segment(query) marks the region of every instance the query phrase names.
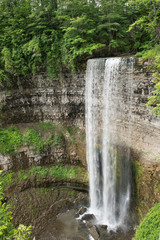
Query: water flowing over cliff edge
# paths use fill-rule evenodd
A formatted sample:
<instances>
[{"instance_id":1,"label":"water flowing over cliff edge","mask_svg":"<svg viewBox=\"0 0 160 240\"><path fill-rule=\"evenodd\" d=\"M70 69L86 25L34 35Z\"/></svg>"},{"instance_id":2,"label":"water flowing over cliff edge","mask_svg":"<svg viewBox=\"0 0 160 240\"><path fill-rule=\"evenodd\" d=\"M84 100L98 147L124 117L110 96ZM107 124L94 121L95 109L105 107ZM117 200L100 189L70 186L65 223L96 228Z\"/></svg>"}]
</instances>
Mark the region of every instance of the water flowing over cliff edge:
<instances>
[{"instance_id":1,"label":"water flowing over cliff edge","mask_svg":"<svg viewBox=\"0 0 160 240\"><path fill-rule=\"evenodd\" d=\"M90 196L90 212L96 215L98 223L107 225L109 229L115 229L120 226L123 227L127 224L127 220L130 203L131 188L130 179L131 181L130 160L130 144L131 126L129 126L126 133L128 136L128 142L122 144L120 133L117 132L117 126L120 119L122 102L128 105L127 113L125 117L129 120L131 119L132 90L133 70L135 60L132 58L118 58L98 59L88 60L86 79L86 123L87 157L89 174ZM119 87L118 89L120 83L126 85L128 96L121 98L118 96L124 96L126 92L120 92ZM123 153L123 157L120 157L120 152L117 147L121 145L124 149L121 153Z\"/></svg>"}]
</instances>

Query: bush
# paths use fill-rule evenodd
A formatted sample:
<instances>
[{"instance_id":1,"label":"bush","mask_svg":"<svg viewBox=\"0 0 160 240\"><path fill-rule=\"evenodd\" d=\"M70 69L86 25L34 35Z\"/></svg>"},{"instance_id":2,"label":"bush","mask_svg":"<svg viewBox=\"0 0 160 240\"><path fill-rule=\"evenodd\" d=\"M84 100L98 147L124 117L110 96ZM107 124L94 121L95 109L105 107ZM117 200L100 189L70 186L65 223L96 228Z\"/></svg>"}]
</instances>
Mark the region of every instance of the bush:
<instances>
[{"instance_id":1,"label":"bush","mask_svg":"<svg viewBox=\"0 0 160 240\"><path fill-rule=\"evenodd\" d=\"M7 153L11 155L12 155L16 152L14 151L18 149L22 146L23 142L23 136L19 129L14 126L9 127L11 128L6 129L0 128L0 151L2 154L6 154Z\"/></svg>"},{"instance_id":2,"label":"bush","mask_svg":"<svg viewBox=\"0 0 160 240\"><path fill-rule=\"evenodd\" d=\"M146 217L137 228L136 233L134 240L157 240L159 239L160 227L160 203L156 204L155 205L149 212Z\"/></svg>"},{"instance_id":3,"label":"bush","mask_svg":"<svg viewBox=\"0 0 160 240\"><path fill-rule=\"evenodd\" d=\"M26 141L27 146L33 146L34 148L35 153L37 151L41 153L42 151L43 153L44 147L44 146L42 138L40 134L40 132L39 134L36 130L32 129L26 129L27 134L26 135L24 138L25 143Z\"/></svg>"},{"instance_id":4,"label":"bush","mask_svg":"<svg viewBox=\"0 0 160 240\"><path fill-rule=\"evenodd\" d=\"M7 154L11 155L15 155L16 154L18 149L24 145L28 146L28 147L32 146L32 151L35 153L42 153L44 150L45 146L49 146L54 147L58 145L60 146L61 145L63 140L63 136L61 132L54 129L58 126L54 123L40 123L39 122L38 127L39 130L31 129L25 129L26 133L25 137L20 130L17 127L13 126L9 127L8 129L0 128L0 153L4 155ZM49 134L48 137L45 137L40 133L44 131L45 132L50 132L50 131L54 134Z\"/></svg>"}]
</instances>

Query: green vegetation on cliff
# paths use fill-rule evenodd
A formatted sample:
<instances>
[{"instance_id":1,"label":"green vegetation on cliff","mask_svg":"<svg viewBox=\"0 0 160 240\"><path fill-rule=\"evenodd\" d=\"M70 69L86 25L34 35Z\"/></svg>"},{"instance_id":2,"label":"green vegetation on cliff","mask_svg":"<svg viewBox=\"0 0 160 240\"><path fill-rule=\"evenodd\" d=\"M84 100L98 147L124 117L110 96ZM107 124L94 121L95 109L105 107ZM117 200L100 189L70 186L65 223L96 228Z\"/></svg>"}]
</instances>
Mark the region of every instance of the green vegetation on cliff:
<instances>
[{"instance_id":1,"label":"green vegetation on cliff","mask_svg":"<svg viewBox=\"0 0 160 240\"><path fill-rule=\"evenodd\" d=\"M153 73L154 78L155 88L151 97L150 96L148 100L147 106L152 106L153 108L153 112L156 116L160 115L160 0L154 0L150 1L146 0L132 0L128 2L130 3L139 11L137 17L136 21L132 24L131 24L129 28L129 32L134 35L135 41L134 47L138 46L137 47L137 51L139 52L135 55L137 56L141 56L144 58L150 59L154 60L153 69L154 75Z\"/></svg>"},{"instance_id":2,"label":"green vegetation on cliff","mask_svg":"<svg viewBox=\"0 0 160 240\"><path fill-rule=\"evenodd\" d=\"M48 137L42 137L41 133L38 131L34 129L26 129L26 132L24 136L21 131L16 127L14 126L12 126L7 129L0 128L0 153L4 154L8 154L12 155L16 154L18 149L23 146L25 146L32 147L32 151L35 153L42 153L44 149L44 147L48 145L53 147L57 145L60 145L62 141L62 136L59 132L59 134L54 133L54 135L50 134L49 135Z\"/></svg>"},{"instance_id":3,"label":"green vegetation on cliff","mask_svg":"<svg viewBox=\"0 0 160 240\"><path fill-rule=\"evenodd\" d=\"M154 77L154 81L155 85L154 86L155 90L153 92L152 96L148 98L149 102L148 100L147 106L152 106L153 108L152 112L157 116L159 116L160 114L160 45L156 45L155 47L150 50L146 51L143 55L144 58L149 58L154 60L153 71L154 71L153 75Z\"/></svg>"},{"instance_id":4,"label":"green vegetation on cliff","mask_svg":"<svg viewBox=\"0 0 160 240\"><path fill-rule=\"evenodd\" d=\"M137 227L136 234L134 240L157 240L159 239L160 227L160 203L156 204L155 205L149 212L143 222Z\"/></svg>"},{"instance_id":5,"label":"green vegetation on cliff","mask_svg":"<svg viewBox=\"0 0 160 240\"><path fill-rule=\"evenodd\" d=\"M37 180L46 177L50 178L63 179L80 179L84 182L87 182L88 180L88 176L86 175L86 171L84 171L84 169L77 166L65 165L61 164L57 164L55 165L51 165L48 167L35 166L28 170L19 170L18 172L10 171L4 172L0 174L0 180L3 190L5 189L14 183L20 184L20 183L24 182L30 178L36 178Z\"/></svg>"},{"instance_id":6,"label":"green vegetation on cliff","mask_svg":"<svg viewBox=\"0 0 160 240\"><path fill-rule=\"evenodd\" d=\"M42 153L46 147L53 147L60 146L64 143L65 139L74 144L76 144L76 132L80 129L77 127L71 127L65 126L58 124L48 122L46 123L41 123L35 124L34 123L33 128L27 128L23 130L23 134L16 126L12 126L6 129L5 129L1 127L0 130L0 153L4 155L6 154L13 155L17 154L19 149L23 146L23 147L27 147L35 153ZM81 140L79 141L83 141L85 137L85 135L83 135Z\"/></svg>"},{"instance_id":7,"label":"green vegetation on cliff","mask_svg":"<svg viewBox=\"0 0 160 240\"><path fill-rule=\"evenodd\" d=\"M15 127L13 126L7 129L0 128L0 153L5 154L10 153L8 154L12 154L11 155L15 153L15 150L19 149L22 145L23 141L23 137L22 133Z\"/></svg>"}]
</instances>

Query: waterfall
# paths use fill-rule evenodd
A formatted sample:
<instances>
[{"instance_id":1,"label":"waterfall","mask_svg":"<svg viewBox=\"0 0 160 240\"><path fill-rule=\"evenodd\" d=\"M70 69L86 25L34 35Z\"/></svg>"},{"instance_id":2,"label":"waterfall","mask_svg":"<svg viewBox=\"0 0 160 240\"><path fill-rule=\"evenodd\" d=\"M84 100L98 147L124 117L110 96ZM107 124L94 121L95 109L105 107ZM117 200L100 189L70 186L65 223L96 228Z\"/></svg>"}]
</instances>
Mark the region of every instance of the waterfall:
<instances>
[{"instance_id":1,"label":"waterfall","mask_svg":"<svg viewBox=\"0 0 160 240\"><path fill-rule=\"evenodd\" d=\"M127 223L128 214L129 210L131 189L130 184L130 163L129 159L130 155L129 141L125 144L121 142L121 129L122 121L127 119L128 123L131 119L132 83L134 60L134 58L118 58L96 59L88 60L86 75L86 90L85 95L86 99L86 135L87 155L87 159L89 175L89 182L90 204L89 212L95 214L98 224L103 224L108 226L108 228L113 230L119 227L124 227ZM131 132L131 129L129 126L126 131L129 140ZM126 105L125 110L120 107L124 104Z\"/></svg>"}]
</instances>

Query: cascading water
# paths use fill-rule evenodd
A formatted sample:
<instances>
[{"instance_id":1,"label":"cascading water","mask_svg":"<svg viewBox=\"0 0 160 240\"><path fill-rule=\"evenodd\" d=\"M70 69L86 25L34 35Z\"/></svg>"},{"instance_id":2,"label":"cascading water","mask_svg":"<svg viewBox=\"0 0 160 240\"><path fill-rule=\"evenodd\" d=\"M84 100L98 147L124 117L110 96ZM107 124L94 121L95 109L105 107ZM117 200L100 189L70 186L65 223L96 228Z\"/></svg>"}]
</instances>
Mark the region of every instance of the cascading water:
<instances>
[{"instance_id":1,"label":"cascading water","mask_svg":"<svg viewBox=\"0 0 160 240\"><path fill-rule=\"evenodd\" d=\"M118 132L119 130L118 125L122 115L121 108L121 104L125 101L130 102L127 106L131 106L131 97L132 75L134 62L134 58L119 58L97 59L88 60L86 76L86 132L87 154L87 158L89 174L90 194L90 205L89 212L94 214L96 216L98 224L104 224L108 226L108 229L117 229L117 227L122 227L126 224L128 215L130 200L130 180L129 147L124 146L120 148ZM122 74L127 75L127 82L124 82ZM130 118L130 109L126 109L128 118ZM129 93L125 95L125 85ZM130 128L128 128L127 134L130 135Z\"/></svg>"}]
</instances>

